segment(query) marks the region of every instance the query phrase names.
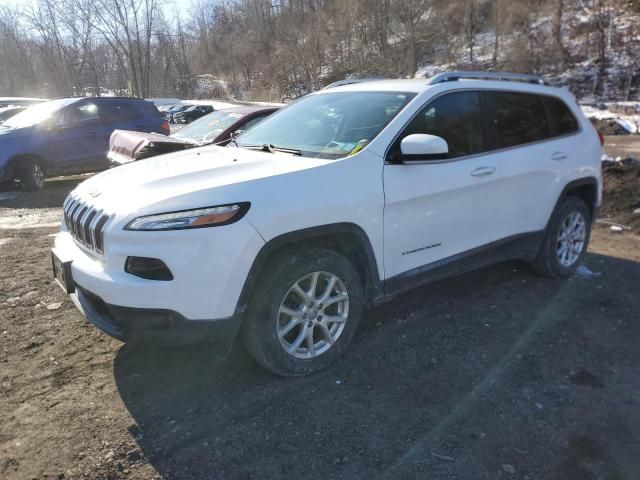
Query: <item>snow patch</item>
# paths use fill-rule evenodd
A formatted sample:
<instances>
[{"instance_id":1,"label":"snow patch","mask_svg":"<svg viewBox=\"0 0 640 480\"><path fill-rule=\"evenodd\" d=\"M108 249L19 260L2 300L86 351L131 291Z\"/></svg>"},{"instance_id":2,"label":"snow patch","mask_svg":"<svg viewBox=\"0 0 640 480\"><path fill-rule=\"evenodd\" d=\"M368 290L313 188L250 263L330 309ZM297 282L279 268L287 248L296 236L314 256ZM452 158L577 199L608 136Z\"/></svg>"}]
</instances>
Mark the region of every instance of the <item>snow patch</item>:
<instances>
[{"instance_id":1,"label":"snow patch","mask_svg":"<svg viewBox=\"0 0 640 480\"><path fill-rule=\"evenodd\" d=\"M12 200L18 197L20 193L16 192L3 192L1 193L0 194L0 201L3 201Z\"/></svg>"},{"instance_id":2,"label":"snow patch","mask_svg":"<svg viewBox=\"0 0 640 480\"><path fill-rule=\"evenodd\" d=\"M21 229L40 228L59 227L62 214L61 209L5 209L0 212L0 230L12 230Z\"/></svg>"},{"instance_id":3,"label":"snow patch","mask_svg":"<svg viewBox=\"0 0 640 480\"><path fill-rule=\"evenodd\" d=\"M594 272L589 269L586 265L582 265L577 268L576 273L579 277L584 278L593 278L600 277L602 274L599 272Z\"/></svg>"}]
</instances>

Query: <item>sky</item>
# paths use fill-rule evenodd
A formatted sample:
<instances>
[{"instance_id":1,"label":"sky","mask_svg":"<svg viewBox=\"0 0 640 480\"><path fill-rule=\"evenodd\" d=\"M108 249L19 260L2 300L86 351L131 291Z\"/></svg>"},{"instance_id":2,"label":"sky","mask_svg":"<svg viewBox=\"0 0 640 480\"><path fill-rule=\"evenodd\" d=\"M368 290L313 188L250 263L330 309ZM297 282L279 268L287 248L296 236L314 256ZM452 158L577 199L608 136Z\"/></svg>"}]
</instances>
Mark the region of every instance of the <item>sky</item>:
<instances>
[{"instance_id":1,"label":"sky","mask_svg":"<svg viewBox=\"0 0 640 480\"><path fill-rule=\"evenodd\" d=\"M180 16L184 18L188 15L190 7L193 1L194 0L164 0L165 6L165 11L170 19L177 11ZM34 0L0 0L0 7L5 6L19 8L23 7Z\"/></svg>"}]
</instances>

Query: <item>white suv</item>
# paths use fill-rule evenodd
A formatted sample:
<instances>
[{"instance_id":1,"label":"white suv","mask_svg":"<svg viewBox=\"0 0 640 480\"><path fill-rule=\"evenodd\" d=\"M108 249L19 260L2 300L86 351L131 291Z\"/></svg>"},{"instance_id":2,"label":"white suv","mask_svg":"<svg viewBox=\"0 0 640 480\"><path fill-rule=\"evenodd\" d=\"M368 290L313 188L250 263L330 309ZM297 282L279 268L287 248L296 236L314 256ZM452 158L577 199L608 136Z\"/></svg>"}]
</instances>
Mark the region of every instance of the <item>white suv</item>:
<instances>
[{"instance_id":1,"label":"white suv","mask_svg":"<svg viewBox=\"0 0 640 480\"><path fill-rule=\"evenodd\" d=\"M239 136L229 148L210 146L157 157L104 172L80 184L64 202L64 223L52 255L55 276L90 321L113 337L128 341L156 339L177 343L207 338L229 347L239 333L257 362L280 375L303 375L327 366L342 354L354 336L363 308L425 283L501 260L521 258L529 261L538 272L555 277L570 277L587 251L590 227L602 198L601 142L569 92L545 85L539 78L519 75L451 72L426 80L380 80L341 85L306 96Z\"/></svg>"}]
</instances>

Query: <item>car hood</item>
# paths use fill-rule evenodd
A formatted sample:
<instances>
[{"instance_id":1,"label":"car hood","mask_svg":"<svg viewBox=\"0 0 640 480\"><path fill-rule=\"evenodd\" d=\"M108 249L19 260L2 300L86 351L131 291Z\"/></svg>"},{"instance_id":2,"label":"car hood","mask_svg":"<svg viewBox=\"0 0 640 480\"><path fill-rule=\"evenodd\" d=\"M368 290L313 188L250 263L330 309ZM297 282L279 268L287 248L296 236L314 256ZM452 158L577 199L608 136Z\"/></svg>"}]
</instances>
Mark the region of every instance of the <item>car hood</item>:
<instances>
[{"instance_id":1,"label":"car hood","mask_svg":"<svg viewBox=\"0 0 640 480\"><path fill-rule=\"evenodd\" d=\"M281 153L271 153L239 148L227 148L215 146L206 146L155 157L127 164L98 174L79 185L71 194L96 207L112 213L125 214L145 210L149 205L160 211L165 207L176 210L240 201L251 201L251 184L272 177L316 167L333 162L329 160L302 157Z\"/></svg>"},{"instance_id":2,"label":"car hood","mask_svg":"<svg viewBox=\"0 0 640 480\"><path fill-rule=\"evenodd\" d=\"M146 133L134 131L122 130L116 130L111 134L110 141L110 150L108 156L113 163L122 164L134 161L140 158L145 158L165 153L192 147L196 144L193 142L155 133Z\"/></svg>"},{"instance_id":3,"label":"car hood","mask_svg":"<svg viewBox=\"0 0 640 480\"><path fill-rule=\"evenodd\" d=\"M4 127L0 124L0 136L2 136L6 138L6 136L14 136L27 135L31 132L31 127L17 128Z\"/></svg>"}]
</instances>

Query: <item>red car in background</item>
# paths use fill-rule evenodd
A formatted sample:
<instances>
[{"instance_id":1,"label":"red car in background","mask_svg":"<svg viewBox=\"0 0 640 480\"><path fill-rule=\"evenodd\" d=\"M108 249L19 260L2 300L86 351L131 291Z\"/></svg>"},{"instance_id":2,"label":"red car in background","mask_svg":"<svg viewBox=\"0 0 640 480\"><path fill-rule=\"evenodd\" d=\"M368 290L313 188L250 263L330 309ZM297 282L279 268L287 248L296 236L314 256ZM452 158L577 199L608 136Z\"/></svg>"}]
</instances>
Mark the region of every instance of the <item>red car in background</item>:
<instances>
[{"instance_id":1,"label":"red car in background","mask_svg":"<svg viewBox=\"0 0 640 480\"><path fill-rule=\"evenodd\" d=\"M233 136L239 134L248 129L279 109L279 107L247 106L233 108L215 111L198 119L169 136L122 130L114 131L110 139L110 150L108 154L111 166L115 166L163 154L205 145L215 144L223 146L230 142Z\"/></svg>"}]
</instances>

